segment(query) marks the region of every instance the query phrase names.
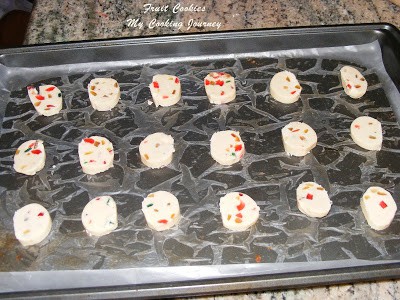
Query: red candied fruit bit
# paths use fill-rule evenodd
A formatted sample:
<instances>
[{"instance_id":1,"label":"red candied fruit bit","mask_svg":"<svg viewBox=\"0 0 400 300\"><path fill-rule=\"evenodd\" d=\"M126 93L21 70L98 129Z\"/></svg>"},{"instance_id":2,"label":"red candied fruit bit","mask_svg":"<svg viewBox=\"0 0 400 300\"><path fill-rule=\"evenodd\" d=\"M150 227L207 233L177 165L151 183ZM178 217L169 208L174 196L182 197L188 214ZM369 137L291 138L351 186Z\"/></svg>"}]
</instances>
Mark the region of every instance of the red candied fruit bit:
<instances>
[{"instance_id":1,"label":"red candied fruit bit","mask_svg":"<svg viewBox=\"0 0 400 300\"><path fill-rule=\"evenodd\" d=\"M29 148L33 148L35 144L35 143L36 142L32 143L27 147Z\"/></svg>"},{"instance_id":2,"label":"red candied fruit bit","mask_svg":"<svg viewBox=\"0 0 400 300\"><path fill-rule=\"evenodd\" d=\"M86 138L85 137L84 142L92 144L94 144L95 140L94 142L94 139L90 138Z\"/></svg>"},{"instance_id":3,"label":"red candied fruit bit","mask_svg":"<svg viewBox=\"0 0 400 300\"><path fill-rule=\"evenodd\" d=\"M106 161L103 161L103 164L106 164Z\"/></svg>"},{"instance_id":4,"label":"red candied fruit bit","mask_svg":"<svg viewBox=\"0 0 400 300\"><path fill-rule=\"evenodd\" d=\"M27 89L30 90L35 88L32 86L28 86Z\"/></svg>"},{"instance_id":5,"label":"red candied fruit bit","mask_svg":"<svg viewBox=\"0 0 400 300\"><path fill-rule=\"evenodd\" d=\"M95 162L95 160L89 160L89 163L91 163Z\"/></svg>"},{"instance_id":6,"label":"red candied fruit bit","mask_svg":"<svg viewBox=\"0 0 400 300\"><path fill-rule=\"evenodd\" d=\"M360 125L355 125L355 128L360 129Z\"/></svg>"},{"instance_id":7,"label":"red candied fruit bit","mask_svg":"<svg viewBox=\"0 0 400 300\"><path fill-rule=\"evenodd\" d=\"M384 210L387 206L387 204L383 201L382 200L379 204Z\"/></svg>"},{"instance_id":8,"label":"red candied fruit bit","mask_svg":"<svg viewBox=\"0 0 400 300\"><path fill-rule=\"evenodd\" d=\"M169 222L165 219L161 219L163 220L159 220L158 223L166 224Z\"/></svg>"},{"instance_id":9,"label":"red candied fruit bit","mask_svg":"<svg viewBox=\"0 0 400 300\"><path fill-rule=\"evenodd\" d=\"M38 149L34 150L33 150L30 152L34 154L38 154L42 153L42 151Z\"/></svg>"},{"instance_id":10,"label":"red candied fruit bit","mask_svg":"<svg viewBox=\"0 0 400 300\"><path fill-rule=\"evenodd\" d=\"M47 105L47 107L52 108L56 106L53 105Z\"/></svg>"},{"instance_id":11,"label":"red candied fruit bit","mask_svg":"<svg viewBox=\"0 0 400 300\"><path fill-rule=\"evenodd\" d=\"M210 82L207 78L205 81L205 85L209 85L210 83Z\"/></svg>"},{"instance_id":12,"label":"red candied fruit bit","mask_svg":"<svg viewBox=\"0 0 400 300\"><path fill-rule=\"evenodd\" d=\"M222 96L226 93L224 91L221 91L220 95Z\"/></svg>"},{"instance_id":13,"label":"red candied fruit bit","mask_svg":"<svg viewBox=\"0 0 400 300\"><path fill-rule=\"evenodd\" d=\"M179 83L179 79L176 77L175 79L175 83L178 84Z\"/></svg>"},{"instance_id":14,"label":"red candied fruit bit","mask_svg":"<svg viewBox=\"0 0 400 300\"><path fill-rule=\"evenodd\" d=\"M43 214L45 213L41 212L38 214L38 217L41 217L45 215Z\"/></svg>"},{"instance_id":15,"label":"red candied fruit bit","mask_svg":"<svg viewBox=\"0 0 400 300\"><path fill-rule=\"evenodd\" d=\"M170 97L165 95L161 97L164 99L166 99Z\"/></svg>"},{"instance_id":16,"label":"red candied fruit bit","mask_svg":"<svg viewBox=\"0 0 400 300\"><path fill-rule=\"evenodd\" d=\"M292 132L297 132L301 129L294 129L296 130L292 130Z\"/></svg>"},{"instance_id":17,"label":"red candied fruit bit","mask_svg":"<svg viewBox=\"0 0 400 300\"><path fill-rule=\"evenodd\" d=\"M48 88L44 91L49 91L47 92L54 90L55 88L55 86L52 86Z\"/></svg>"},{"instance_id":18,"label":"red candied fruit bit","mask_svg":"<svg viewBox=\"0 0 400 300\"><path fill-rule=\"evenodd\" d=\"M350 90L352 86L349 84L347 84L347 86Z\"/></svg>"},{"instance_id":19,"label":"red candied fruit bit","mask_svg":"<svg viewBox=\"0 0 400 300\"><path fill-rule=\"evenodd\" d=\"M154 88L159 88L159 83L155 81L153 83Z\"/></svg>"},{"instance_id":20,"label":"red candied fruit bit","mask_svg":"<svg viewBox=\"0 0 400 300\"><path fill-rule=\"evenodd\" d=\"M244 193L239 193L239 197L240 195L242 198L243 194Z\"/></svg>"},{"instance_id":21,"label":"red candied fruit bit","mask_svg":"<svg viewBox=\"0 0 400 300\"><path fill-rule=\"evenodd\" d=\"M41 100L45 100L45 97L41 95L36 95L36 99Z\"/></svg>"},{"instance_id":22,"label":"red candied fruit bit","mask_svg":"<svg viewBox=\"0 0 400 300\"><path fill-rule=\"evenodd\" d=\"M311 194L307 194L306 199L311 200L313 200L313 195Z\"/></svg>"},{"instance_id":23,"label":"red candied fruit bit","mask_svg":"<svg viewBox=\"0 0 400 300\"><path fill-rule=\"evenodd\" d=\"M98 197L94 200L100 200L100 197Z\"/></svg>"},{"instance_id":24,"label":"red candied fruit bit","mask_svg":"<svg viewBox=\"0 0 400 300\"><path fill-rule=\"evenodd\" d=\"M241 151L242 150L242 146L240 143L239 145L235 145L235 151Z\"/></svg>"},{"instance_id":25,"label":"red candied fruit bit","mask_svg":"<svg viewBox=\"0 0 400 300\"><path fill-rule=\"evenodd\" d=\"M218 72L218 75L222 76L226 74L223 72Z\"/></svg>"},{"instance_id":26,"label":"red candied fruit bit","mask_svg":"<svg viewBox=\"0 0 400 300\"><path fill-rule=\"evenodd\" d=\"M216 84L222 87L224 85L224 81L220 80L218 80L217 79Z\"/></svg>"},{"instance_id":27,"label":"red candied fruit bit","mask_svg":"<svg viewBox=\"0 0 400 300\"><path fill-rule=\"evenodd\" d=\"M292 91L291 93L292 95L296 93L296 91Z\"/></svg>"},{"instance_id":28,"label":"red candied fruit bit","mask_svg":"<svg viewBox=\"0 0 400 300\"><path fill-rule=\"evenodd\" d=\"M242 211L240 210L244 209L245 205L245 203L241 200L240 199L240 203L237 207L238 211Z\"/></svg>"},{"instance_id":29,"label":"red candied fruit bit","mask_svg":"<svg viewBox=\"0 0 400 300\"><path fill-rule=\"evenodd\" d=\"M244 218L243 217L241 213L239 213L235 215L237 216L236 217L240 218Z\"/></svg>"}]
</instances>

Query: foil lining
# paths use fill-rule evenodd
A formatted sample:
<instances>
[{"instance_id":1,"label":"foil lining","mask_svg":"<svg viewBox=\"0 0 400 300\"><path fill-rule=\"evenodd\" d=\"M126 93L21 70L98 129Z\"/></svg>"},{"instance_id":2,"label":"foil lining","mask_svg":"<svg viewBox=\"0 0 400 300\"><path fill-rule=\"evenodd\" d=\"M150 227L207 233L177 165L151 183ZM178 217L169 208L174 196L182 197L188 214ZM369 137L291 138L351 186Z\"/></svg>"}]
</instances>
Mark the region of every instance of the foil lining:
<instances>
[{"instance_id":1,"label":"foil lining","mask_svg":"<svg viewBox=\"0 0 400 300\"><path fill-rule=\"evenodd\" d=\"M375 44L340 48L295 50L277 53L248 53L223 59L203 58L196 60L156 61L151 64L126 63L127 67L93 64L86 72L74 73L78 68L69 67L67 72L42 69L30 70L2 100L4 109L0 140L0 254L0 270L5 278L38 272L51 274L66 270L101 270L111 277L114 271L129 268L152 271L130 278L132 283L162 280L160 275L151 277L164 267L175 267L172 280L192 279L184 267L204 266L209 269L213 267L221 277L232 276L237 264L251 265L248 275L262 271L262 265L285 266L280 270L307 270L312 266L323 268L336 262L358 265L398 260L400 256L400 220L398 212L389 229L378 232L369 228L359 206L360 197L369 186L380 185L398 197L400 164L399 145L400 130L397 122L398 92L385 72L380 56L369 61L366 53L375 58L379 47ZM53 228L48 238L38 245L24 248L14 239L12 217L17 209L31 202L40 203L48 209L53 220ZM148 228L141 210L141 202L146 195L157 190L171 191L180 201L182 218L177 228L164 232L155 232ZM259 221L249 230L234 234L223 227L219 212L219 198L231 191L244 192L253 198L261 208ZM119 226L113 233L99 238L90 237L84 231L80 215L88 200L100 195L111 195L117 203ZM115 152L114 168L92 177L81 172L77 147L81 139L92 135L106 136L113 144ZM151 170L140 162L138 147L144 137L159 130L174 136L176 150L172 163L163 169ZM329 216L320 219L307 218L296 208L295 189L302 181L316 181L327 189L333 203ZM239 131L246 147L246 153L242 161L230 167L221 166L212 159L209 152L209 140L214 132L228 129ZM291 157L284 153L280 129L293 120L307 122L318 134L318 145L304 158ZM14 153L19 144L29 139L40 139L44 141L47 156L45 168L33 177L19 174L12 169ZM56 84L63 93L63 110L56 116L44 117L37 114L28 99L26 88L33 77L37 84ZM363 115L374 117L382 122L384 137L382 150L377 152L363 150L351 141L349 127L354 118ZM90 105L87 92L88 81L96 77L112 77L120 83L122 100L111 112L97 112ZM147 104L151 97L148 86L153 75L160 73L178 75L182 85L182 100L175 106L164 108ZM237 99L226 105L209 104L203 85L203 78L211 71L227 72L236 78ZM269 96L269 83L274 74L282 70L294 72L303 88L300 101L285 106ZM357 66L369 84L366 94L359 101L346 96L341 88L339 69L345 65Z\"/></svg>"}]
</instances>

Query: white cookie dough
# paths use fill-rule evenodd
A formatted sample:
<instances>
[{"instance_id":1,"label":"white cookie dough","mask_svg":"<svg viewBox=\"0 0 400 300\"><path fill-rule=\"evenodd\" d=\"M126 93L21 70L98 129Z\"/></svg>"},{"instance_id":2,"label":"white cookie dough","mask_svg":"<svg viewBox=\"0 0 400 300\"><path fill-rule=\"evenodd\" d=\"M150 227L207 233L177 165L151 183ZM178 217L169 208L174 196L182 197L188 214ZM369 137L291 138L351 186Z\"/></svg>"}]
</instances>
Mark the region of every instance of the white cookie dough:
<instances>
[{"instance_id":1,"label":"white cookie dough","mask_svg":"<svg viewBox=\"0 0 400 300\"><path fill-rule=\"evenodd\" d=\"M297 203L299 210L304 214L310 217L322 218L328 214L331 208L332 203L326 190L320 185L314 182L304 182L299 185L296 191L296 195Z\"/></svg>"},{"instance_id":2,"label":"white cookie dough","mask_svg":"<svg viewBox=\"0 0 400 300\"><path fill-rule=\"evenodd\" d=\"M205 77L204 82L206 93L209 99L210 103L217 104L222 104L227 103L233 101L236 97L235 79L230 74L222 72L212 72Z\"/></svg>"},{"instance_id":3,"label":"white cookie dough","mask_svg":"<svg viewBox=\"0 0 400 300\"><path fill-rule=\"evenodd\" d=\"M168 192L164 191L158 191L148 195L142 202L142 210L144 214L146 220L149 227L157 231L161 231L166 230L174 226L179 223L180 217L180 209L178 199L172 194Z\"/></svg>"},{"instance_id":4,"label":"white cookie dough","mask_svg":"<svg viewBox=\"0 0 400 300\"><path fill-rule=\"evenodd\" d=\"M376 230L382 230L387 228L391 223L394 217L397 210L397 206L392 196L389 192L384 189L380 187L373 186L367 189L361 199L361 205L362 211L370 227Z\"/></svg>"},{"instance_id":5,"label":"white cookie dough","mask_svg":"<svg viewBox=\"0 0 400 300\"><path fill-rule=\"evenodd\" d=\"M251 226L256 223L259 217L259 212L260 208L252 198L247 195L243 193L233 192L229 193L220 199L220 210L223 223L223 226L230 230L235 231L242 231L247 230Z\"/></svg>"},{"instance_id":6,"label":"white cookie dough","mask_svg":"<svg viewBox=\"0 0 400 300\"><path fill-rule=\"evenodd\" d=\"M352 67L349 66L345 66L341 68L340 72L342 85L346 94L352 98L357 99L362 97L366 92L368 86L367 82L361 73L356 69Z\"/></svg>"},{"instance_id":7,"label":"white cookie dough","mask_svg":"<svg viewBox=\"0 0 400 300\"><path fill-rule=\"evenodd\" d=\"M302 89L299 83L294 74L288 71L283 71L274 75L270 83L270 93L273 98L278 101L282 103L288 104L296 102L300 97L301 91Z\"/></svg>"},{"instance_id":8,"label":"white cookie dough","mask_svg":"<svg viewBox=\"0 0 400 300\"><path fill-rule=\"evenodd\" d=\"M28 246L33 245L39 243L47 237L50 232L52 225L52 221L50 216L47 210L41 205L36 203L32 203L25 206L16 211L13 218L14 228L16 238L18 239L23 246Z\"/></svg>"},{"instance_id":9,"label":"white cookie dough","mask_svg":"<svg viewBox=\"0 0 400 300\"><path fill-rule=\"evenodd\" d=\"M380 150L382 146L383 137L381 123L377 120L371 117L365 116L361 116L363 117L359 117L353 121L350 127L350 133L351 137L356 144L361 147L368 150Z\"/></svg>"},{"instance_id":10,"label":"white cookie dough","mask_svg":"<svg viewBox=\"0 0 400 300\"><path fill-rule=\"evenodd\" d=\"M225 165L231 165L240 161L245 153L245 147L243 142L241 139L239 132L228 130L214 133L211 138L210 145L211 154L212 158L220 164Z\"/></svg>"},{"instance_id":11,"label":"white cookie dough","mask_svg":"<svg viewBox=\"0 0 400 300\"><path fill-rule=\"evenodd\" d=\"M115 79L109 78L96 78L91 80L88 86L89 99L93 108L99 111L108 111L116 106L120 98L120 89L119 85Z\"/></svg>"},{"instance_id":12,"label":"white cookie dough","mask_svg":"<svg viewBox=\"0 0 400 300\"><path fill-rule=\"evenodd\" d=\"M33 175L44 168L45 164L46 156L43 141L39 140L30 140L25 142L19 146L15 153L14 158L14 163L13 167L17 172L28 175Z\"/></svg>"},{"instance_id":13,"label":"white cookie dough","mask_svg":"<svg viewBox=\"0 0 400 300\"><path fill-rule=\"evenodd\" d=\"M153 77L152 82L149 86L152 96L154 103L157 106L155 107L162 106L164 107L169 106L176 104L180 100L181 96L181 86L179 78L175 76L163 74L159 74L154 76Z\"/></svg>"},{"instance_id":14,"label":"white cookie dough","mask_svg":"<svg viewBox=\"0 0 400 300\"><path fill-rule=\"evenodd\" d=\"M39 94L33 86L27 86L28 94L29 98L39 115L50 116L54 115L59 113L62 108L62 95L60 90L56 86L52 85L43 85L39 87Z\"/></svg>"},{"instance_id":15,"label":"white cookie dough","mask_svg":"<svg viewBox=\"0 0 400 300\"><path fill-rule=\"evenodd\" d=\"M174 139L169 135L159 132L147 136L140 144L139 149L140 156L142 162L147 166L151 168L159 168L167 166L171 162L175 151L174 144Z\"/></svg>"},{"instance_id":16,"label":"white cookie dough","mask_svg":"<svg viewBox=\"0 0 400 300\"><path fill-rule=\"evenodd\" d=\"M117 209L115 202L112 197L108 196L101 196L93 199L87 203L82 212L82 222L85 229L88 234L94 236L102 236L110 233L117 228L118 224Z\"/></svg>"},{"instance_id":17,"label":"white cookie dough","mask_svg":"<svg viewBox=\"0 0 400 300\"><path fill-rule=\"evenodd\" d=\"M310 126L305 123L299 122L291 122L285 126L282 130L282 136L284 148L286 153L290 155L297 156L303 156L310 152L317 144L317 136L314 130Z\"/></svg>"},{"instance_id":18,"label":"white cookie dough","mask_svg":"<svg viewBox=\"0 0 400 300\"><path fill-rule=\"evenodd\" d=\"M99 136L90 136L92 137L85 138L79 143L78 148L79 158L82 169L84 173L92 175L105 171L112 167L113 167L114 152L112 143L107 139L103 137Z\"/></svg>"}]
</instances>

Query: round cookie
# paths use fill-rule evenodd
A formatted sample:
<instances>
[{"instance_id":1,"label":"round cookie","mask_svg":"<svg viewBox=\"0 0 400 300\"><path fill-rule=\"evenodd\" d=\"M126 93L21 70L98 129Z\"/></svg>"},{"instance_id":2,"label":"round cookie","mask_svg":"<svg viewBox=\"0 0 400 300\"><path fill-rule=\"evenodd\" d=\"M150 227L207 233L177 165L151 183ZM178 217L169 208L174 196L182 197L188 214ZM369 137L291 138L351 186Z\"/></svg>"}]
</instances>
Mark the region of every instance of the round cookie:
<instances>
[{"instance_id":1,"label":"round cookie","mask_svg":"<svg viewBox=\"0 0 400 300\"><path fill-rule=\"evenodd\" d=\"M232 192L225 195L224 197L220 198L220 207L221 217L223 222L223 226L230 230L235 231L242 231L246 230L251 226L256 223L259 217L259 212L260 208L252 198L247 195L243 193L236 192Z\"/></svg>"},{"instance_id":2,"label":"round cookie","mask_svg":"<svg viewBox=\"0 0 400 300\"><path fill-rule=\"evenodd\" d=\"M140 144L139 149L140 156L142 162L147 166L151 168L159 168L167 166L171 162L175 151L174 144L174 139L169 135L159 132L147 136Z\"/></svg>"},{"instance_id":3,"label":"round cookie","mask_svg":"<svg viewBox=\"0 0 400 300\"><path fill-rule=\"evenodd\" d=\"M299 185L296 191L296 195L297 203L299 210L304 214L311 217L321 218L327 215L331 208L331 201L327 192L322 186L314 182L304 182Z\"/></svg>"},{"instance_id":4,"label":"round cookie","mask_svg":"<svg viewBox=\"0 0 400 300\"><path fill-rule=\"evenodd\" d=\"M231 165L240 161L245 153L245 147L243 142L241 139L239 132L228 130L214 133L211 138L210 144L211 155L214 160L223 165Z\"/></svg>"},{"instance_id":5,"label":"round cookie","mask_svg":"<svg viewBox=\"0 0 400 300\"><path fill-rule=\"evenodd\" d=\"M103 137L97 136L92 136L88 138L85 138L79 143L78 148L79 158L82 169L84 173L91 175L106 171L113 166L113 161L114 157L113 146L111 142L107 139Z\"/></svg>"},{"instance_id":6,"label":"round cookie","mask_svg":"<svg viewBox=\"0 0 400 300\"><path fill-rule=\"evenodd\" d=\"M146 220L149 227L157 231L161 231L166 230L174 226L179 223L180 217L180 209L178 199L172 194L168 192L164 191L158 191L148 195L142 202L142 210L144 214Z\"/></svg>"},{"instance_id":7,"label":"round cookie","mask_svg":"<svg viewBox=\"0 0 400 300\"><path fill-rule=\"evenodd\" d=\"M50 232L52 225L52 221L50 216L47 210L41 205L36 203L32 203L25 206L16 211L13 218L14 229L16 238L18 239L23 246L28 246L33 245L39 243L47 237Z\"/></svg>"},{"instance_id":8,"label":"round cookie","mask_svg":"<svg viewBox=\"0 0 400 300\"><path fill-rule=\"evenodd\" d=\"M88 202L84 208L81 217L83 225L86 231L89 235L96 236L102 236L110 233L117 228L118 224L117 209L115 202L112 197L108 196L100 196L102 197L97 197Z\"/></svg>"},{"instance_id":9,"label":"round cookie","mask_svg":"<svg viewBox=\"0 0 400 300\"><path fill-rule=\"evenodd\" d=\"M179 78L175 76L164 74L159 74L154 76L153 77L152 82L149 86L152 96L154 102L156 107L160 106L164 107L169 106L176 104L180 100L181 96L181 86Z\"/></svg>"},{"instance_id":10,"label":"round cookie","mask_svg":"<svg viewBox=\"0 0 400 300\"><path fill-rule=\"evenodd\" d=\"M314 130L310 126L305 123L299 122L291 122L285 126L282 130L282 136L284 148L286 153L290 155L297 156L303 156L310 152L317 144L317 136Z\"/></svg>"},{"instance_id":11,"label":"round cookie","mask_svg":"<svg viewBox=\"0 0 400 300\"><path fill-rule=\"evenodd\" d=\"M89 99L93 108L99 111L108 111L116 106L120 98L120 89L119 85L115 79L109 78L96 78L91 80L88 86Z\"/></svg>"},{"instance_id":12,"label":"round cookie","mask_svg":"<svg viewBox=\"0 0 400 300\"><path fill-rule=\"evenodd\" d=\"M45 164L46 156L43 141L39 140L30 140L25 142L19 146L15 153L14 158L14 163L13 167L17 172L28 175L33 175L44 168Z\"/></svg>"},{"instance_id":13,"label":"round cookie","mask_svg":"<svg viewBox=\"0 0 400 300\"><path fill-rule=\"evenodd\" d=\"M32 86L27 86L28 94L29 98L39 115L50 116L54 115L59 113L62 108L62 95L60 90L56 86L52 85L43 85L39 87L39 92L38 94L37 89Z\"/></svg>"},{"instance_id":14,"label":"round cookie","mask_svg":"<svg viewBox=\"0 0 400 300\"><path fill-rule=\"evenodd\" d=\"M382 146L383 137L381 123L377 120L371 117L365 116L361 116L363 117L359 117L353 121L350 127L350 133L351 137L356 144L361 147L368 150L380 150Z\"/></svg>"},{"instance_id":15,"label":"round cookie","mask_svg":"<svg viewBox=\"0 0 400 300\"><path fill-rule=\"evenodd\" d=\"M236 94L235 79L230 74L222 72L212 72L205 77L204 82L206 93L210 102L214 104L222 104L227 103L232 101L236 98Z\"/></svg>"},{"instance_id":16,"label":"round cookie","mask_svg":"<svg viewBox=\"0 0 400 300\"><path fill-rule=\"evenodd\" d=\"M273 98L281 103L288 104L296 102L300 97L301 91L302 89L299 83L294 74L288 71L283 71L274 75L270 83L270 93Z\"/></svg>"},{"instance_id":17,"label":"round cookie","mask_svg":"<svg viewBox=\"0 0 400 300\"><path fill-rule=\"evenodd\" d=\"M362 211L370 227L376 230L383 230L387 228L392 222L394 217L397 210L397 206L391 194L387 191L380 187L374 186L367 189L361 199L361 205Z\"/></svg>"},{"instance_id":18,"label":"round cookie","mask_svg":"<svg viewBox=\"0 0 400 300\"><path fill-rule=\"evenodd\" d=\"M345 66L340 69L341 81L342 85L346 94L352 98L357 99L362 97L366 92L368 86L367 82L361 73L356 69L352 67L348 66Z\"/></svg>"}]
</instances>

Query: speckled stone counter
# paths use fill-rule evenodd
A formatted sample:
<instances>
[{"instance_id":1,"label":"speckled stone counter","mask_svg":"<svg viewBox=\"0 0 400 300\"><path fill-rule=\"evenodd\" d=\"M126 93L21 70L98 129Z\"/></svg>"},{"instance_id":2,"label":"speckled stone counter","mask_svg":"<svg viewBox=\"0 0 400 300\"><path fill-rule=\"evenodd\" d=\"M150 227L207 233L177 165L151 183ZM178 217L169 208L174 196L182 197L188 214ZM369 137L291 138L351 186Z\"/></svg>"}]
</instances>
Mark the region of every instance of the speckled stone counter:
<instances>
[{"instance_id":1,"label":"speckled stone counter","mask_svg":"<svg viewBox=\"0 0 400 300\"><path fill-rule=\"evenodd\" d=\"M356 0L348 1L340 0L336 1L322 0L301 1L277 0L267 1L260 0L240 1L236 0L222 1L202 0L198 1L186 0L177 1L165 0L139 1L124 0L114 1L98 0L37 0L32 15L25 41L26 44L37 44L59 42L139 36L214 31L220 31L244 29L323 25L332 24L345 24L387 22L400 27L400 8L387 0L374 0L364 1ZM181 11L184 7L191 11ZM148 2L152 7L143 5ZM152 23L152 19L156 19L157 23Z\"/></svg>"},{"instance_id":2,"label":"speckled stone counter","mask_svg":"<svg viewBox=\"0 0 400 300\"><path fill-rule=\"evenodd\" d=\"M177 1L163 0L141 1L121 0L111 1L101 0L97 1L87 0L37 0L33 12L25 40L25 44L36 44L138 36L246 29L303 26L316 26L320 25L389 22L400 28L400 8L387 0L351 1L339 0L335 1L323 0L298 1L280 0L265 1L261 0L240 1L236 0L228 1L201 0L197 1L185 0ZM206 297L201 299L336 299L400 299L400 280L389 280L380 282L338 285L324 287L244 294L230 296ZM179 11L183 7L191 8L192 12ZM151 6L143 6L151 2Z\"/></svg>"}]
</instances>

